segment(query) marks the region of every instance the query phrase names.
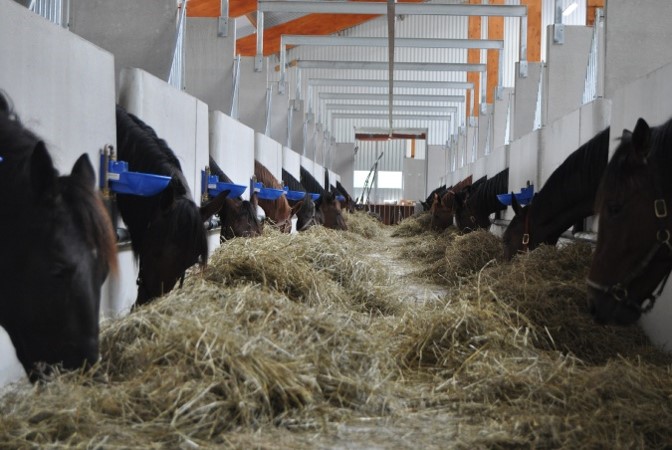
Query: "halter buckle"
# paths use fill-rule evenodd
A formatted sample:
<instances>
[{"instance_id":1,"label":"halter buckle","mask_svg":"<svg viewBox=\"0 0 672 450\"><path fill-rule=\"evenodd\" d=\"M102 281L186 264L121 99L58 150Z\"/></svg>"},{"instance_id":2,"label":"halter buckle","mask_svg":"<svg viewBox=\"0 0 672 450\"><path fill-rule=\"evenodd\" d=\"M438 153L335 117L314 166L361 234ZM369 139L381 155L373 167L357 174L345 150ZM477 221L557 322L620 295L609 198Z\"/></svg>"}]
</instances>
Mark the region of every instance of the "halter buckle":
<instances>
[{"instance_id":1,"label":"halter buckle","mask_svg":"<svg viewBox=\"0 0 672 450\"><path fill-rule=\"evenodd\" d=\"M471 215L470 218L471 222L475 224L476 223L476 219L475 216Z\"/></svg>"},{"instance_id":2,"label":"halter buckle","mask_svg":"<svg viewBox=\"0 0 672 450\"><path fill-rule=\"evenodd\" d=\"M621 284L617 284L613 286L610 289L612 297L618 302L623 302L628 297L628 293L627 288L620 285Z\"/></svg>"},{"instance_id":3,"label":"halter buckle","mask_svg":"<svg viewBox=\"0 0 672 450\"><path fill-rule=\"evenodd\" d=\"M656 217L660 219L663 218L667 217L668 214L667 211L665 199L656 199L654 202L654 209Z\"/></svg>"},{"instance_id":4,"label":"halter buckle","mask_svg":"<svg viewBox=\"0 0 672 450\"><path fill-rule=\"evenodd\" d=\"M644 300L640 306L640 312L642 313L646 313L650 311L653 307L654 306L655 298L654 296L650 296L645 299Z\"/></svg>"},{"instance_id":5,"label":"halter buckle","mask_svg":"<svg viewBox=\"0 0 672 450\"><path fill-rule=\"evenodd\" d=\"M658 241L662 244L664 244L671 248L672 248L670 242L670 236L671 238L670 231L667 229L662 229L657 231L657 235L656 236Z\"/></svg>"},{"instance_id":6,"label":"halter buckle","mask_svg":"<svg viewBox=\"0 0 672 450\"><path fill-rule=\"evenodd\" d=\"M529 240L530 238L529 233L524 233L522 237L522 243L523 245L527 245L529 244Z\"/></svg>"}]
</instances>

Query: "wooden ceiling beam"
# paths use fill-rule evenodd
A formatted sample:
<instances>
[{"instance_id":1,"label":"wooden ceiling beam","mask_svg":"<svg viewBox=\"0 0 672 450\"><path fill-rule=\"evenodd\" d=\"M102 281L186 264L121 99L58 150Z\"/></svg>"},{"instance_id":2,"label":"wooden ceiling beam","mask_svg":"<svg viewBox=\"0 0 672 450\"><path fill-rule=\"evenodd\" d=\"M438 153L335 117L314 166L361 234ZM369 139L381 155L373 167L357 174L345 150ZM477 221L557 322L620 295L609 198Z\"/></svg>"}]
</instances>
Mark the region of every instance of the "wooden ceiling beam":
<instances>
[{"instance_id":1,"label":"wooden ceiling beam","mask_svg":"<svg viewBox=\"0 0 672 450\"><path fill-rule=\"evenodd\" d=\"M187 8L187 13L188 17L220 17L221 0L189 0ZM244 16L256 12L257 6L257 0L229 0L229 17L234 18Z\"/></svg>"}]
</instances>

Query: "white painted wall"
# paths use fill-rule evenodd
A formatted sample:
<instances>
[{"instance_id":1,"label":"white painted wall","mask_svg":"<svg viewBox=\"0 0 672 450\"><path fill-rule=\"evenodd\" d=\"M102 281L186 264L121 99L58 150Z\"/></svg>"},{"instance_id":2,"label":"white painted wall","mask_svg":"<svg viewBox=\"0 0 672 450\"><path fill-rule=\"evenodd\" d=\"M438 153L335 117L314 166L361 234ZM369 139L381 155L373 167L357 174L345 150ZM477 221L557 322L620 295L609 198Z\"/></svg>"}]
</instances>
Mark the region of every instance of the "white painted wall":
<instances>
[{"instance_id":1,"label":"white painted wall","mask_svg":"<svg viewBox=\"0 0 672 450\"><path fill-rule=\"evenodd\" d=\"M283 149L281 144L266 136L256 131L255 136L255 146L254 155L255 159L269 170L278 181L282 180Z\"/></svg>"},{"instance_id":2,"label":"white painted wall","mask_svg":"<svg viewBox=\"0 0 672 450\"><path fill-rule=\"evenodd\" d=\"M287 147L283 147L283 169L285 170L293 177L298 181L300 180L301 155Z\"/></svg>"},{"instance_id":3,"label":"white painted wall","mask_svg":"<svg viewBox=\"0 0 672 450\"><path fill-rule=\"evenodd\" d=\"M254 158L255 132L249 127L219 111L212 111L210 115L209 146L210 154L224 172L235 184L245 185L249 188L242 194L242 199L250 200L249 186L251 178L254 174Z\"/></svg>"}]
</instances>

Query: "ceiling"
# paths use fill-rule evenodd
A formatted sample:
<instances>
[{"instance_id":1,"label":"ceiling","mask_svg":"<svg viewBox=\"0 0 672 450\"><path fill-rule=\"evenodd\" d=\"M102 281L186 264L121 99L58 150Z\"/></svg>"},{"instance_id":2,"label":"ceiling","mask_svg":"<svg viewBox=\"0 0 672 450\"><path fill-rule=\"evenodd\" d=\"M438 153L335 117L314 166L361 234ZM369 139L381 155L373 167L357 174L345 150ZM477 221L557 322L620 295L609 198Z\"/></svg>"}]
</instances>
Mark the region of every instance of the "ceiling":
<instances>
[{"instance_id":1,"label":"ceiling","mask_svg":"<svg viewBox=\"0 0 672 450\"><path fill-rule=\"evenodd\" d=\"M354 14L305 14L275 13L265 12L264 17L264 39L263 50L265 56L278 53L280 45L280 39L283 34L304 35L329 35L361 24L377 17L376 15ZM256 22L257 0L229 0L229 19L236 19L237 35L236 48L237 53L243 56L256 56ZM221 0L189 0L187 13L189 17L220 17ZM397 3L416 3L422 0L401 0ZM383 2L387 0L350 0L357 1Z\"/></svg>"}]
</instances>

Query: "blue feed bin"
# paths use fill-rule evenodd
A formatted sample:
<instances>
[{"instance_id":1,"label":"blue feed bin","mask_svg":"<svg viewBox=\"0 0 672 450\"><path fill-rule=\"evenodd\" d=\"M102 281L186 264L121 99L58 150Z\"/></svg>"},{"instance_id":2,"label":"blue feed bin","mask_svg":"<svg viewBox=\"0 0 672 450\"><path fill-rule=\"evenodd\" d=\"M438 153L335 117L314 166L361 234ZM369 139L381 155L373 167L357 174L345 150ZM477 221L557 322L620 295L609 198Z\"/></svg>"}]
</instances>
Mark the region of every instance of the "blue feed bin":
<instances>
[{"instance_id":1,"label":"blue feed bin","mask_svg":"<svg viewBox=\"0 0 672 450\"><path fill-rule=\"evenodd\" d=\"M171 177L167 176L128 171L128 166L127 162L121 161L109 161L107 176L110 190L116 193L144 196L151 196L156 195L163 191L169 184Z\"/></svg>"},{"instance_id":2,"label":"blue feed bin","mask_svg":"<svg viewBox=\"0 0 672 450\"><path fill-rule=\"evenodd\" d=\"M255 191L257 191L258 198L264 200L276 200L286 192L282 189L265 188L261 182L255 182Z\"/></svg>"},{"instance_id":3,"label":"blue feed bin","mask_svg":"<svg viewBox=\"0 0 672 450\"><path fill-rule=\"evenodd\" d=\"M530 185L521 189L520 193L514 193L516 199L521 206L527 205L532 199L534 195L534 185ZM497 197L500 203L507 206L510 206L512 202L512 193L507 193L505 194L498 194Z\"/></svg>"},{"instance_id":4,"label":"blue feed bin","mask_svg":"<svg viewBox=\"0 0 672 450\"><path fill-rule=\"evenodd\" d=\"M230 191L227 197L231 198L235 198L239 197L244 193L248 186L224 182L220 182L218 175L210 175L208 178L208 183L207 187L208 191L208 195L211 197L215 197L225 190L229 190Z\"/></svg>"}]
</instances>

